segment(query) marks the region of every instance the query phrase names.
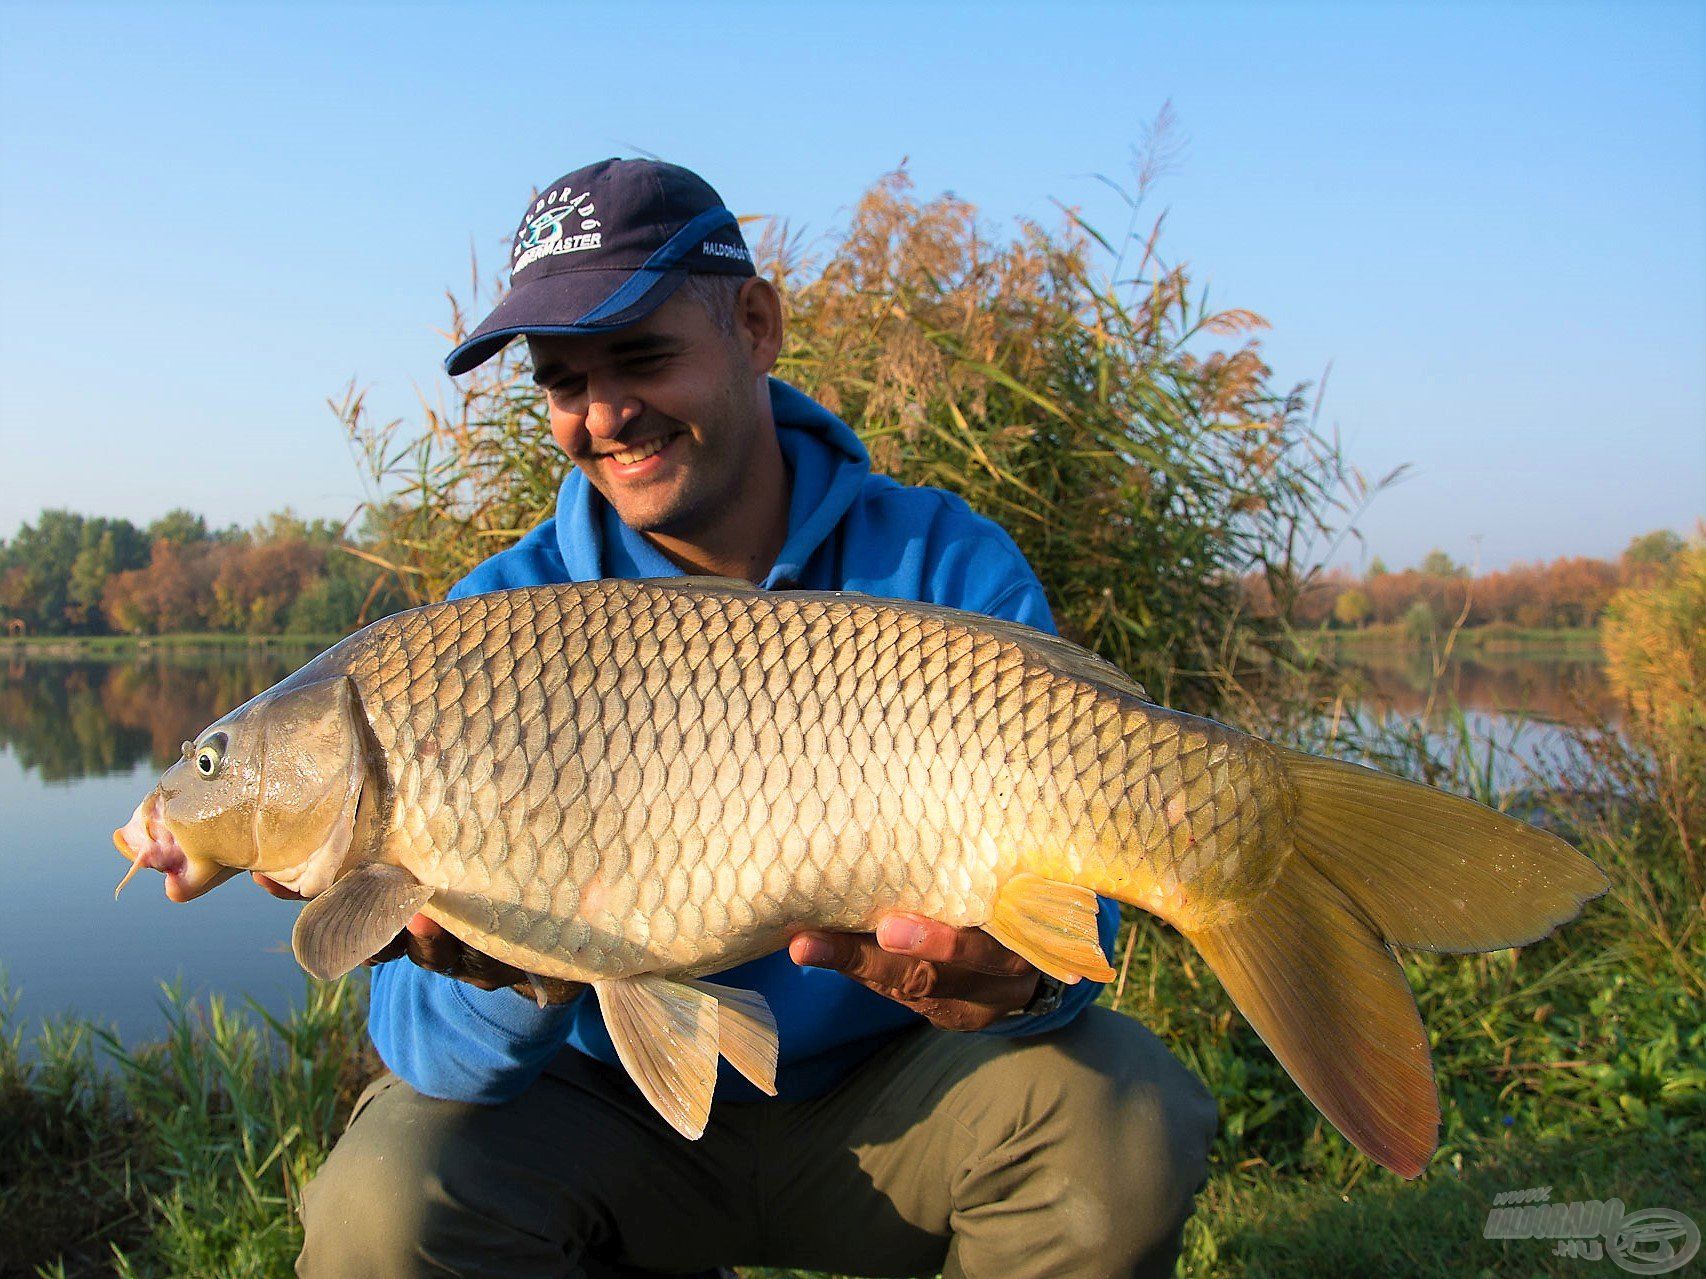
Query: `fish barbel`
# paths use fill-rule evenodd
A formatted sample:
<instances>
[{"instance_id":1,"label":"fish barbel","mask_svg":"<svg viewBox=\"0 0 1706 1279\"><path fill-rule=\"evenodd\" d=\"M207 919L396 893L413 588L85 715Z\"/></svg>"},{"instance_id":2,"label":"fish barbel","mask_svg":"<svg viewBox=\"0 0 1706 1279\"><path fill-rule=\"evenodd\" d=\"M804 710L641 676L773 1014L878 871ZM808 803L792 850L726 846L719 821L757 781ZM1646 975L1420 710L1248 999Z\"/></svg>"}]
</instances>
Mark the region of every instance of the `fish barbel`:
<instances>
[{"instance_id":1,"label":"fish barbel","mask_svg":"<svg viewBox=\"0 0 1706 1279\"><path fill-rule=\"evenodd\" d=\"M1042 970L1068 982L1112 977L1096 935L1096 893L1154 912L1191 941L1303 1091L1353 1143L1391 1170L1417 1176L1436 1146L1438 1106L1425 1032L1392 948L1475 952L1540 939L1607 887L1601 871L1562 840L1474 803L1368 769L1278 748L1217 723L1155 706L1122 671L1059 637L957 610L842 593L770 593L742 584L686 578L531 587L416 608L369 625L203 731L114 837L133 867L163 870L173 900L193 898L239 870L258 870L309 898L292 935L298 961L319 978L340 976L382 948L418 910L470 945L535 976L591 984L623 1064L661 1114L690 1138L704 1131L719 1056L773 1092L777 1033L762 997L698 980L784 946L801 929L869 931L887 910L907 910L956 926L979 926Z\"/></svg>"}]
</instances>

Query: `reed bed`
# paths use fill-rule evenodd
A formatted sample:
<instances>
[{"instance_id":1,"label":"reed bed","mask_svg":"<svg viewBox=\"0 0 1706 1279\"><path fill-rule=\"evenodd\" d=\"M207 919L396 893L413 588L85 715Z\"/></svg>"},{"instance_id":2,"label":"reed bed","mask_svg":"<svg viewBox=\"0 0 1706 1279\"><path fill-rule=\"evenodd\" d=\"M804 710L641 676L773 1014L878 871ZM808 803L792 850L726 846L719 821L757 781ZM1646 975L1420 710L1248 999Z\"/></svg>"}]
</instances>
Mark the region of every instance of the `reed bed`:
<instances>
[{"instance_id":1,"label":"reed bed","mask_svg":"<svg viewBox=\"0 0 1706 1279\"><path fill-rule=\"evenodd\" d=\"M865 440L877 471L955 492L1010 531L1044 582L1061 632L1126 668L1169 705L1209 712L1221 706L1227 680L1247 680L1292 656L1287 613L1353 515L1380 486L1353 468L1317 422L1308 386L1277 388L1259 347L1265 320L1247 309L1213 306L1187 265L1164 259L1158 218L1136 235L1153 170L1140 168L1126 192L1132 222L1111 237L1063 207L1058 227L1023 221L1014 235L997 234L964 200L917 198L903 169L878 180L856 203L845 231L808 246L783 223L759 218L755 260L784 297L788 335L776 373L839 413ZM435 600L473 565L552 514L566 463L551 442L541 399L526 373L524 348L512 347L409 418L377 423L354 387L333 405L350 436L370 495L360 521L376 540L358 553L384 567L412 602ZM462 298L452 293L447 336L460 341L488 293L475 266ZM1267 617L1252 616L1242 579L1261 578Z\"/></svg>"}]
</instances>

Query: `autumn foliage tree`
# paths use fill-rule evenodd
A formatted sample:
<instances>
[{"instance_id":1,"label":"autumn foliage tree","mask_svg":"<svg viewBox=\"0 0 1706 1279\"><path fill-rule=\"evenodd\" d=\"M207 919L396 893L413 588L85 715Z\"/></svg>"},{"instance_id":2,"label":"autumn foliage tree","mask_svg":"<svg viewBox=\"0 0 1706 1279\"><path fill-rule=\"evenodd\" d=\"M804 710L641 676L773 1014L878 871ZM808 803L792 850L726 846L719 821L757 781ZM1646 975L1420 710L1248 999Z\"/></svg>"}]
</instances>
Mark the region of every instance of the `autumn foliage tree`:
<instances>
[{"instance_id":1,"label":"autumn foliage tree","mask_svg":"<svg viewBox=\"0 0 1706 1279\"><path fill-rule=\"evenodd\" d=\"M1523 628L1585 628L1597 625L1619 588L1650 583L1664 575L1686 545L1675 533L1663 530L1638 537L1617 561L1568 556L1540 564L1523 564L1473 577L1442 551L1430 552L1419 567L1390 572L1382 564L1359 579L1342 571L1321 576L1302 600L1296 617L1307 625L1355 627L1371 623L1418 631L1423 611L1436 622L1462 617L1467 626L1505 625ZM1253 582L1246 587L1251 600L1260 602Z\"/></svg>"},{"instance_id":2,"label":"autumn foliage tree","mask_svg":"<svg viewBox=\"0 0 1706 1279\"><path fill-rule=\"evenodd\" d=\"M48 510L8 543L0 543L0 623L27 633L90 633L105 630L138 635L209 631L267 634L294 632L325 634L347 631L400 605L397 596L386 592L377 570L346 543L341 526L326 520L305 521L286 511L267 517L252 528L210 531L201 515L175 509L141 530L129 522Z\"/></svg>"}]
</instances>

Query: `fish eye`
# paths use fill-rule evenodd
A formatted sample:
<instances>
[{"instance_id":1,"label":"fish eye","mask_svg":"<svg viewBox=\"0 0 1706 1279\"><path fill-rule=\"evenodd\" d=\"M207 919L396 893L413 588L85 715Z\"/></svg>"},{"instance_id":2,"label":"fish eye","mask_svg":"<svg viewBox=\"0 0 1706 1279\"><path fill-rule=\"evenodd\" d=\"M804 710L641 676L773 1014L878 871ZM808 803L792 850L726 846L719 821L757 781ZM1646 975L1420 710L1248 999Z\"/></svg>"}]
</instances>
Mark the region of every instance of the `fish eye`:
<instances>
[{"instance_id":1,"label":"fish eye","mask_svg":"<svg viewBox=\"0 0 1706 1279\"><path fill-rule=\"evenodd\" d=\"M225 734L221 733L212 736L195 751L194 764L199 775L207 780L216 776L223 762L225 748L228 740Z\"/></svg>"}]
</instances>

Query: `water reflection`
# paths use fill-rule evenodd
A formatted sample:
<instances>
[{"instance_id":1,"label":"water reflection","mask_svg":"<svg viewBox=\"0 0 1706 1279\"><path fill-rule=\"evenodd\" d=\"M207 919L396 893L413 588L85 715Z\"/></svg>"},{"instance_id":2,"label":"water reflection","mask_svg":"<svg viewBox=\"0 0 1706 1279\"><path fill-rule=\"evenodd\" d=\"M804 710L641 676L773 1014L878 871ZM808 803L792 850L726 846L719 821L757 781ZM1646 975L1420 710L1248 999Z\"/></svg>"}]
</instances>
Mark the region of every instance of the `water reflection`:
<instances>
[{"instance_id":1,"label":"water reflection","mask_svg":"<svg viewBox=\"0 0 1706 1279\"><path fill-rule=\"evenodd\" d=\"M1499 654L1453 657L1437 680L1431 659L1424 653L1358 653L1347 663L1350 697L1371 712L1418 716L1431 704L1436 717L1454 704L1465 711L1567 725L1580 725L1616 721L1618 708L1598 657L1538 658L1516 654Z\"/></svg>"},{"instance_id":2,"label":"water reflection","mask_svg":"<svg viewBox=\"0 0 1706 1279\"><path fill-rule=\"evenodd\" d=\"M283 652L160 652L114 661L0 656L0 966L16 994L24 1027L58 1014L88 1017L114 1026L127 1042L147 1041L161 1034L160 983L180 979L189 993L253 996L276 1012L299 1000L305 982L287 947L295 911L240 880L198 902L180 906L166 902L157 876L143 876L116 903L111 892L125 866L110 837L178 752L179 743L311 657L312 648Z\"/></svg>"},{"instance_id":3,"label":"water reflection","mask_svg":"<svg viewBox=\"0 0 1706 1279\"><path fill-rule=\"evenodd\" d=\"M130 772L143 762L161 770L178 756L180 743L229 710L278 681L313 654L306 650L289 656L263 651L188 656L168 653L127 661L14 657L0 663L0 746L10 746L24 768L49 782Z\"/></svg>"}]
</instances>

